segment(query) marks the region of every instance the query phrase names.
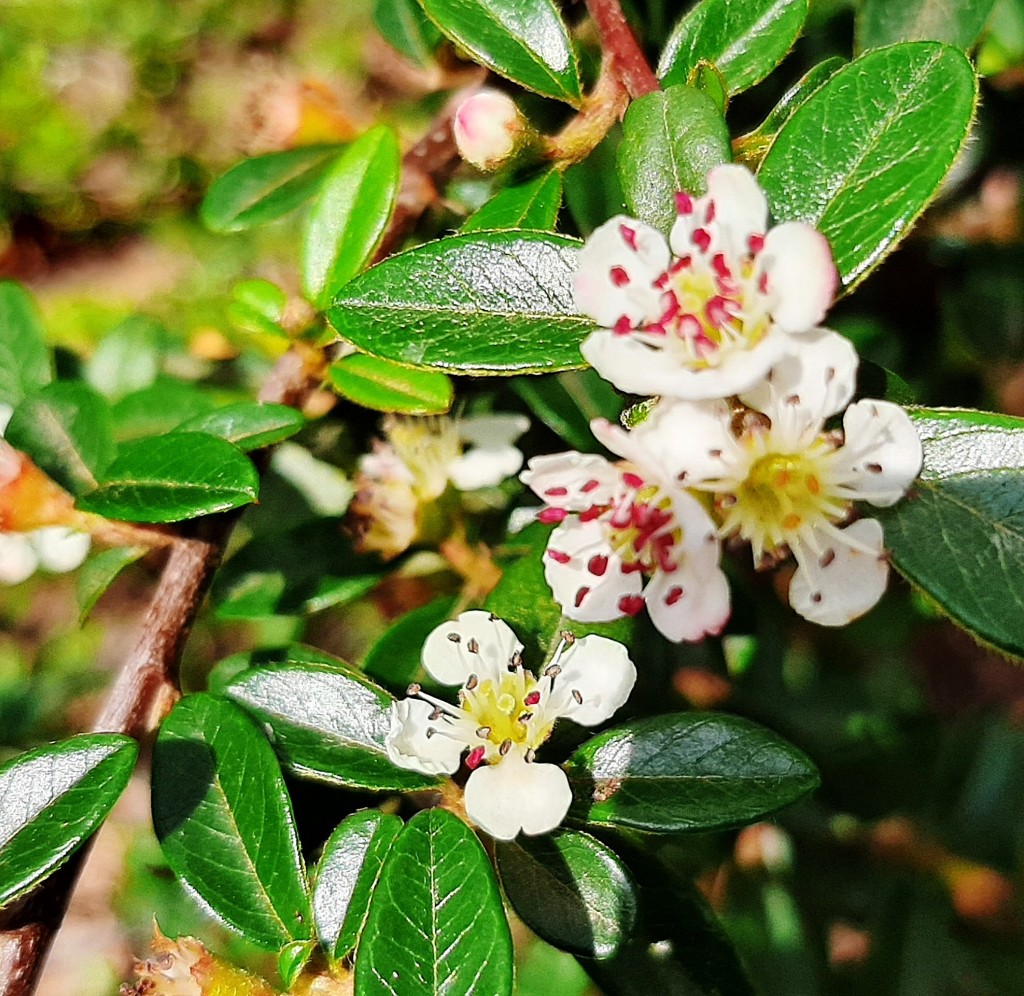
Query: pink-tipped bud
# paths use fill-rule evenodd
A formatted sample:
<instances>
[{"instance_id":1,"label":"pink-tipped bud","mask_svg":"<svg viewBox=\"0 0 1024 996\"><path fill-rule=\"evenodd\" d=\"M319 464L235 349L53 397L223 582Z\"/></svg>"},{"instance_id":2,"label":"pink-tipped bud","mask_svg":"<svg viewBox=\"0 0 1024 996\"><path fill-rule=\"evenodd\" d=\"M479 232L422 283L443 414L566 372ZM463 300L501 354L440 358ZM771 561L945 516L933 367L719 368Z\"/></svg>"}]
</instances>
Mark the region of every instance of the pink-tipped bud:
<instances>
[{"instance_id":1,"label":"pink-tipped bud","mask_svg":"<svg viewBox=\"0 0 1024 996\"><path fill-rule=\"evenodd\" d=\"M453 127L456 143L462 158L483 171L493 171L510 162L529 142L533 135L533 130L510 97L500 91L487 89L474 94L462 103L455 113Z\"/></svg>"}]
</instances>

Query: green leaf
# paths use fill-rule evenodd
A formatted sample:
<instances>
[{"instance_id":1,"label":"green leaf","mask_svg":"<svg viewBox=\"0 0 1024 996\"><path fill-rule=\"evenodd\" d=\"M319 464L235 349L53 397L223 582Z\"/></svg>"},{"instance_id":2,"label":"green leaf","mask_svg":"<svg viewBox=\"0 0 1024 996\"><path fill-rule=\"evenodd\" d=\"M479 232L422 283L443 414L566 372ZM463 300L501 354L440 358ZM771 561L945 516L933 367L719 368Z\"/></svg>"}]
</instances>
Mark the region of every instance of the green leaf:
<instances>
[{"instance_id":1,"label":"green leaf","mask_svg":"<svg viewBox=\"0 0 1024 996\"><path fill-rule=\"evenodd\" d=\"M317 866L313 896L313 913L321 944L333 962L337 962L349 955L354 949L365 924L372 895L375 891L386 859L404 824L397 816L374 810L362 810L346 818L337 828L324 846L323 854Z\"/></svg>"},{"instance_id":2,"label":"green leaf","mask_svg":"<svg viewBox=\"0 0 1024 996\"><path fill-rule=\"evenodd\" d=\"M870 511L883 522L885 542L897 570L930 595L953 620L983 642L1005 653L1024 659L1024 591L1019 580L1024 576L1024 419L967 410L909 409L924 446L924 468L910 495L892 508Z\"/></svg>"},{"instance_id":3,"label":"green leaf","mask_svg":"<svg viewBox=\"0 0 1024 996\"><path fill-rule=\"evenodd\" d=\"M505 893L521 918L535 933L555 946L575 953L600 959L610 957L631 934L636 916L636 892L628 871L613 851L589 835L571 830L560 830L542 837L522 837L511 843L496 842L497 866Z\"/></svg>"},{"instance_id":4,"label":"green leaf","mask_svg":"<svg viewBox=\"0 0 1024 996\"><path fill-rule=\"evenodd\" d=\"M371 901L369 913L356 956L355 993L359 996L450 993L510 996L514 985L511 938L491 864L478 839L457 816L437 808L418 813L406 826L392 848Z\"/></svg>"},{"instance_id":5,"label":"green leaf","mask_svg":"<svg viewBox=\"0 0 1024 996\"><path fill-rule=\"evenodd\" d=\"M168 332L157 320L145 315L133 315L124 320L102 339L95 352L85 365L85 378L90 385L105 396L115 400L126 394L149 386L155 381L160 371L168 340Z\"/></svg>"},{"instance_id":6,"label":"green leaf","mask_svg":"<svg viewBox=\"0 0 1024 996\"><path fill-rule=\"evenodd\" d=\"M321 654L326 663L290 663L260 667L241 674L229 683L224 692L271 732L272 742L283 764L299 776L337 785L375 790L404 791L437 785L437 780L392 764L383 745L389 729L392 696L340 661Z\"/></svg>"},{"instance_id":7,"label":"green leaf","mask_svg":"<svg viewBox=\"0 0 1024 996\"><path fill-rule=\"evenodd\" d=\"M425 605L408 612L390 626L369 651L363 663L363 673L390 688L403 690L414 681L429 685L431 680L426 677L421 665L421 651L427 637L435 628L452 617L457 599L451 596L443 596Z\"/></svg>"},{"instance_id":8,"label":"green leaf","mask_svg":"<svg viewBox=\"0 0 1024 996\"><path fill-rule=\"evenodd\" d=\"M656 831L708 831L749 823L790 804L817 786L819 779L813 764L803 753L773 733L742 718L725 714L700 713L651 717L611 729L587 741L565 764L575 795L573 814L591 823Z\"/></svg>"},{"instance_id":9,"label":"green leaf","mask_svg":"<svg viewBox=\"0 0 1024 996\"><path fill-rule=\"evenodd\" d=\"M190 418L175 428L176 433L203 433L219 437L233 444L245 453L273 445L293 435L305 426L305 418L301 413L287 405L249 402L242 402L216 409L209 413Z\"/></svg>"},{"instance_id":10,"label":"green leaf","mask_svg":"<svg viewBox=\"0 0 1024 996\"><path fill-rule=\"evenodd\" d=\"M474 375L504 374L565 369L584 365L577 348L594 324L577 313L570 288L579 245L576 240L544 233L508 231L459 235L428 243L384 260L344 286L327 316L340 334L364 352L410 366Z\"/></svg>"},{"instance_id":11,"label":"green leaf","mask_svg":"<svg viewBox=\"0 0 1024 996\"><path fill-rule=\"evenodd\" d=\"M255 468L239 449L225 440L204 433L174 432L157 438L136 440L122 445L116 458L103 475L99 487L78 500L81 508L107 517L142 522L173 522L232 509L256 501L259 483Z\"/></svg>"},{"instance_id":12,"label":"green leaf","mask_svg":"<svg viewBox=\"0 0 1024 996\"><path fill-rule=\"evenodd\" d=\"M374 6L373 15L374 24L384 39L414 63L424 67L430 64L434 51L442 38L441 33L425 15L416 0L377 0Z\"/></svg>"},{"instance_id":13,"label":"green leaf","mask_svg":"<svg viewBox=\"0 0 1024 996\"><path fill-rule=\"evenodd\" d=\"M342 531L341 521L323 518L294 528L256 536L230 558L218 573L213 588L217 618L243 620L278 615L306 614L349 603L364 594L378 582L382 573L381 563L374 557L356 555ZM301 557L294 554L296 550L304 551Z\"/></svg>"},{"instance_id":14,"label":"green leaf","mask_svg":"<svg viewBox=\"0 0 1024 996\"><path fill-rule=\"evenodd\" d=\"M487 230L512 229L550 230L555 227L562 200L562 173L556 169L551 169L531 180L502 189L466 220L461 229L462 233Z\"/></svg>"},{"instance_id":15,"label":"green leaf","mask_svg":"<svg viewBox=\"0 0 1024 996\"><path fill-rule=\"evenodd\" d=\"M898 42L926 40L941 42L966 50L972 48L982 31L995 5L995 0L900 0L899 4L884 0L861 0L856 21L856 47L858 51L883 47Z\"/></svg>"},{"instance_id":16,"label":"green leaf","mask_svg":"<svg viewBox=\"0 0 1024 996\"><path fill-rule=\"evenodd\" d=\"M427 14L444 34L468 52L474 60L528 89L578 106L582 96L575 55L557 7L551 0L419 0Z\"/></svg>"},{"instance_id":17,"label":"green leaf","mask_svg":"<svg viewBox=\"0 0 1024 996\"><path fill-rule=\"evenodd\" d=\"M581 235L587 236L612 216L623 211L625 202L616 166L617 151L623 137L620 125L615 125L586 159L572 166L564 174L564 192L565 202L574 223Z\"/></svg>"},{"instance_id":18,"label":"green leaf","mask_svg":"<svg viewBox=\"0 0 1024 996\"><path fill-rule=\"evenodd\" d=\"M530 408L532 412L574 449L583 452L601 453L603 449L591 432L589 424L592 419L600 417L616 422L622 407L623 397L591 368L566 372L551 376L517 378L511 383L514 389Z\"/></svg>"},{"instance_id":19,"label":"green leaf","mask_svg":"<svg viewBox=\"0 0 1024 996\"><path fill-rule=\"evenodd\" d=\"M792 116L778 134L761 167L759 177L777 221L803 220L815 226L829 239L843 285L848 289L864 278L905 235L936 192L967 137L977 98L977 81L971 65L961 51L936 43L917 41L867 53L834 74Z\"/></svg>"},{"instance_id":20,"label":"green leaf","mask_svg":"<svg viewBox=\"0 0 1024 996\"><path fill-rule=\"evenodd\" d=\"M228 307L228 315L233 325L243 331L278 336L288 336L280 324L287 304L287 295L281 288L269 281L261 279L251 279L238 282L232 289L232 299Z\"/></svg>"},{"instance_id":21,"label":"green leaf","mask_svg":"<svg viewBox=\"0 0 1024 996\"><path fill-rule=\"evenodd\" d=\"M364 267L380 243L392 214L397 197L400 177L400 152L395 134L388 126L380 125L365 133L340 156L324 177L307 218L302 245L302 278L304 293L319 309L325 308L338 290Z\"/></svg>"},{"instance_id":22,"label":"green leaf","mask_svg":"<svg viewBox=\"0 0 1024 996\"><path fill-rule=\"evenodd\" d=\"M630 104L623 121L624 136L617 155L618 172L627 203L633 216L667 232L676 218L675 195L679 190L701 195L706 189L706 174L714 166L731 159L729 132L722 115L711 99L699 90L686 86L677 86L646 95Z\"/></svg>"},{"instance_id":23,"label":"green leaf","mask_svg":"<svg viewBox=\"0 0 1024 996\"><path fill-rule=\"evenodd\" d=\"M311 907L290 800L272 751L256 725L229 701L204 693L184 697L163 722L154 746L152 783L154 828L169 866L188 889L213 916L261 948L277 950L291 941L311 938Z\"/></svg>"},{"instance_id":24,"label":"green leaf","mask_svg":"<svg viewBox=\"0 0 1024 996\"><path fill-rule=\"evenodd\" d=\"M808 14L808 0L703 0L677 23L664 48L657 71L665 86L685 82L701 60L714 64L726 80L729 94L734 95L763 80L785 57L796 40Z\"/></svg>"},{"instance_id":25,"label":"green leaf","mask_svg":"<svg viewBox=\"0 0 1024 996\"><path fill-rule=\"evenodd\" d=\"M171 431L188 419L207 413L214 408L214 402L209 396L192 384L161 375L153 384L123 396L112 407L115 437L119 442L138 439Z\"/></svg>"},{"instance_id":26,"label":"green leaf","mask_svg":"<svg viewBox=\"0 0 1024 996\"><path fill-rule=\"evenodd\" d=\"M104 399L85 384L72 381L61 381L47 385L22 401L15 410L5 434L8 443L28 454L39 467L73 494L80 495L93 489L113 458L115 450L113 438L111 413Z\"/></svg>"},{"instance_id":27,"label":"green leaf","mask_svg":"<svg viewBox=\"0 0 1024 996\"><path fill-rule=\"evenodd\" d=\"M259 226L284 216L307 202L315 193L326 171L339 152L339 145L302 147L243 160L211 184L200 208L200 218L211 231L222 233L240 231Z\"/></svg>"},{"instance_id":28,"label":"green leaf","mask_svg":"<svg viewBox=\"0 0 1024 996\"><path fill-rule=\"evenodd\" d=\"M78 572L76 585L80 624L88 616L97 602L124 568L137 561L150 551L147 547L116 547L101 552L88 559Z\"/></svg>"},{"instance_id":29,"label":"green leaf","mask_svg":"<svg viewBox=\"0 0 1024 996\"><path fill-rule=\"evenodd\" d=\"M364 354L354 354L335 361L328 369L329 383L339 395L357 404L377 411L419 415L446 413L451 407L454 395L453 384L447 375L436 371L407 368L388 360Z\"/></svg>"},{"instance_id":30,"label":"green leaf","mask_svg":"<svg viewBox=\"0 0 1024 996\"><path fill-rule=\"evenodd\" d=\"M17 405L25 395L33 392L49 383L52 378L51 360L40 318L32 297L17 282L0 280L0 403L11 406Z\"/></svg>"},{"instance_id":31,"label":"green leaf","mask_svg":"<svg viewBox=\"0 0 1024 996\"><path fill-rule=\"evenodd\" d=\"M28 751L0 766L0 880L0 908L31 890L58 867L100 826L129 781L138 752L136 743L128 737L115 734L85 734Z\"/></svg>"}]
</instances>

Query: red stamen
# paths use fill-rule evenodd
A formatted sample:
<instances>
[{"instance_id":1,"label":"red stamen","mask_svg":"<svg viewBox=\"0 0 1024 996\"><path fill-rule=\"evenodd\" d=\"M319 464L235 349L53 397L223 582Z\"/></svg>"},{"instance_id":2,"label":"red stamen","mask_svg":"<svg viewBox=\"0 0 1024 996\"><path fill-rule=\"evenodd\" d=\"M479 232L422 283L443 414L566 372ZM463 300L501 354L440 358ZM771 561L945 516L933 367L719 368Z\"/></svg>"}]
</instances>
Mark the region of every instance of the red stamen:
<instances>
[{"instance_id":1,"label":"red stamen","mask_svg":"<svg viewBox=\"0 0 1024 996\"><path fill-rule=\"evenodd\" d=\"M580 489L582 493L589 493L599 486L599 481L595 479L591 479L584 484Z\"/></svg>"},{"instance_id":2,"label":"red stamen","mask_svg":"<svg viewBox=\"0 0 1024 996\"><path fill-rule=\"evenodd\" d=\"M595 576L600 577L604 575L607 569L609 561L609 557L599 554L591 557L588 563L588 571Z\"/></svg>"},{"instance_id":3,"label":"red stamen","mask_svg":"<svg viewBox=\"0 0 1024 996\"><path fill-rule=\"evenodd\" d=\"M684 593L683 588L678 586L673 586L667 593L664 600L666 604L670 606L676 604L683 595Z\"/></svg>"},{"instance_id":4,"label":"red stamen","mask_svg":"<svg viewBox=\"0 0 1024 996\"><path fill-rule=\"evenodd\" d=\"M547 556L551 559L560 564L567 564L571 559L570 555L564 552L552 549L547 549Z\"/></svg>"},{"instance_id":5,"label":"red stamen","mask_svg":"<svg viewBox=\"0 0 1024 996\"><path fill-rule=\"evenodd\" d=\"M474 770L483 762L485 750L484 746L478 746L469 753L466 758L466 765L470 770Z\"/></svg>"},{"instance_id":6,"label":"red stamen","mask_svg":"<svg viewBox=\"0 0 1024 996\"><path fill-rule=\"evenodd\" d=\"M580 587L575 596L574 603L576 608L579 608L591 589L588 587Z\"/></svg>"},{"instance_id":7,"label":"red stamen","mask_svg":"<svg viewBox=\"0 0 1024 996\"><path fill-rule=\"evenodd\" d=\"M631 563L622 563L620 569L623 574L629 574L636 573L643 570L643 565L638 562L633 562Z\"/></svg>"},{"instance_id":8,"label":"red stamen","mask_svg":"<svg viewBox=\"0 0 1024 996\"><path fill-rule=\"evenodd\" d=\"M564 520L568 513L565 509L553 508L549 507L542 510L538 515L538 521L545 524L559 523Z\"/></svg>"},{"instance_id":9,"label":"red stamen","mask_svg":"<svg viewBox=\"0 0 1024 996\"><path fill-rule=\"evenodd\" d=\"M710 233L702 227L695 230L692 236L693 243L699 248L702 253L707 253L710 247L712 239Z\"/></svg>"},{"instance_id":10,"label":"red stamen","mask_svg":"<svg viewBox=\"0 0 1024 996\"><path fill-rule=\"evenodd\" d=\"M705 223L710 224L714 221L716 213L716 208L715 201L709 201L705 217Z\"/></svg>"},{"instance_id":11,"label":"red stamen","mask_svg":"<svg viewBox=\"0 0 1024 996\"><path fill-rule=\"evenodd\" d=\"M622 266L615 266L610 269L610 277L613 284L617 287L627 286L630 282L630 277L627 271Z\"/></svg>"},{"instance_id":12,"label":"red stamen","mask_svg":"<svg viewBox=\"0 0 1024 996\"><path fill-rule=\"evenodd\" d=\"M677 214L682 215L688 215L692 213L694 209L694 203L692 197L687 193L680 191L675 194L675 199Z\"/></svg>"},{"instance_id":13,"label":"red stamen","mask_svg":"<svg viewBox=\"0 0 1024 996\"><path fill-rule=\"evenodd\" d=\"M720 295L716 295L707 302L705 310L709 323L715 327L720 327L729 323L732 317L734 302Z\"/></svg>"},{"instance_id":14,"label":"red stamen","mask_svg":"<svg viewBox=\"0 0 1024 996\"><path fill-rule=\"evenodd\" d=\"M568 495L568 488L561 486L555 486L545 490L544 495L548 497L560 497Z\"/></svg>"},{"instance_id":15,"label":"red stamen","mask_svg":"<svg viewBox=\"0 0 1024 996\"><path fill-rule=\"evenodd\" d=\"M600 517L607 510L607 506L595 505L581 512L578 517L580 522L587 522L592 521Z\"/></svg>"},{"instance_id":16,"label":"red stamen","mask_svg":"<svg viewBox=\"0 0 1024 996\"><path fill-rule=\"evenodd\" d=\"M749 251L755 256L763 250L765 242L765 237L762 235L754 234L749 237L748 242Z\"/></svg>"},{"instance_id":17,"label":"red stamen","mask_svg":"<svg viewBox=\"0 0 1024 996\"><path fill-rule=\"evenodd\" d=\"M623 224L619 226L620 234L623 240L632 251L637 252L637 234L635 230Z\"/></svg>"},{"instance_id":18,"label":"red stamen","mask_svg":"<svg viewBox=\"0 0 1024 996\"><path fill-rule=\"evenodd\" d=\"M535 690L524 697L524 704L528 706L533 706L539 703L541 698L540 692Z\"/></svg>"},{"instance_id":19,"label":"red stamen","mask_svg":"<svg viewBox=\"0 0 1024 996\"><path fill-rule=\"evenodd\" d=\"M613 327L613 332L618 335L624 335L632 331L632 324L628 316L624 315L618 319Z\"/></svg>"},{"instance_id":20,"label":"red stamen","mask_svg":"<svg viewBox=\"0 0 1024 996\"><path fill-rule=\"evenodd\" d=\"M622 478L623 482L630 488L638 489L643 487L644 483L643 479L636 474L628 471L623 473Z\"/></svg>"},{"instance_id":21,"label":"red stamen","mask_svg":"<svg viewBox=\"0 0 1024 996\"><path fill-rule=\"evenodd\" d=\"M718 253L712 258L712 267L716 275L721 279L730 279L732 275L729 267L725 260L724 254Z\"/></svg>"},{"instance_id":22,"label":"red stamen","mask_svg":"<svg viewBox=\"0 0 1024 996\"><path fill-rule=\"evenodd\" d=\"M619 598L618 607L624 614L631 616L637 615L642 609L644 605L644 601L642 597L638 595L626 595Z\"/></svg>"}]
</instances>

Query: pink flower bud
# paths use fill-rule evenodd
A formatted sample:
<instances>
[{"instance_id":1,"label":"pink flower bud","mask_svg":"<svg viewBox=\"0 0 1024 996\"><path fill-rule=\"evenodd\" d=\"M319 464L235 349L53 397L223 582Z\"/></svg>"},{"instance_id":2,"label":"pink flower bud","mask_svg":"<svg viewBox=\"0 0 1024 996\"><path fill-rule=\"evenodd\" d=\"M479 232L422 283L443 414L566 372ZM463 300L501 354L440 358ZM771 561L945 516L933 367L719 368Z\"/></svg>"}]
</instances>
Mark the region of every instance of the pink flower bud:
<instances>
[{"instance_id":1,"label":"pink flower bud","mask_svg":"<svg viewBox=\"0 0 1024 996\"><path fill-rule=\"evenodd\" d=\"M454 136L461 156L469 163L484 171L493 171L508 162L530 137L532 130L512 99L498 90L484 90L464 100L454 115Z\"/></svg>"}]
</instances>

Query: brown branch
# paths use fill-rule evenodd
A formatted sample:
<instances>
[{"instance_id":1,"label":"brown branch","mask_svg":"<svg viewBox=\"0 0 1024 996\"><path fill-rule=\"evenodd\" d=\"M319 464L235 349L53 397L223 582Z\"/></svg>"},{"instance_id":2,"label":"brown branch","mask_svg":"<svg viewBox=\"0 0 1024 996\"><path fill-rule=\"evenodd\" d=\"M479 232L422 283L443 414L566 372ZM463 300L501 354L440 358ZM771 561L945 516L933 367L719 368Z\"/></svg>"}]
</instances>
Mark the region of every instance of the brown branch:
<instances>
[{"instance_id":1,"label":"brown branch","mask_svg":"<svg viewBox=\"0 0 1024 996\"><path fill-rule=\"evenodd\" d=\"M178 667L184 646L240 512L210 517L188 525L170 543L169 556L140 627L139 639L112 688L94 730L125 733L140 740L154 730L178 696ZM0 913L0 996L32 996L47 952L62 921L77 877L88 851L87 845L25 900ZM450 126L454 109L466 95L464 91L445 110L426 135L404 155L402 193L380 253L389 252L398 247L436 197L439 188L459 163ZM259 396L261 401L283 403L301 409L322 381L322 363L308 347L298 344L276 364Z\"/></svg>"},{"instance_id":2,"label":"brown branch","mask_svg":"<svg viewBox=\"0 0 1024 996\"><path fill-rule=\"evenodd\" d=\"M645 57L624 15L618 0L587 0L587 7L600 35L605 55L611 57L617 73L631 98L635 99L657 90L660 86Z\"/></svg>"}]
</instances>

